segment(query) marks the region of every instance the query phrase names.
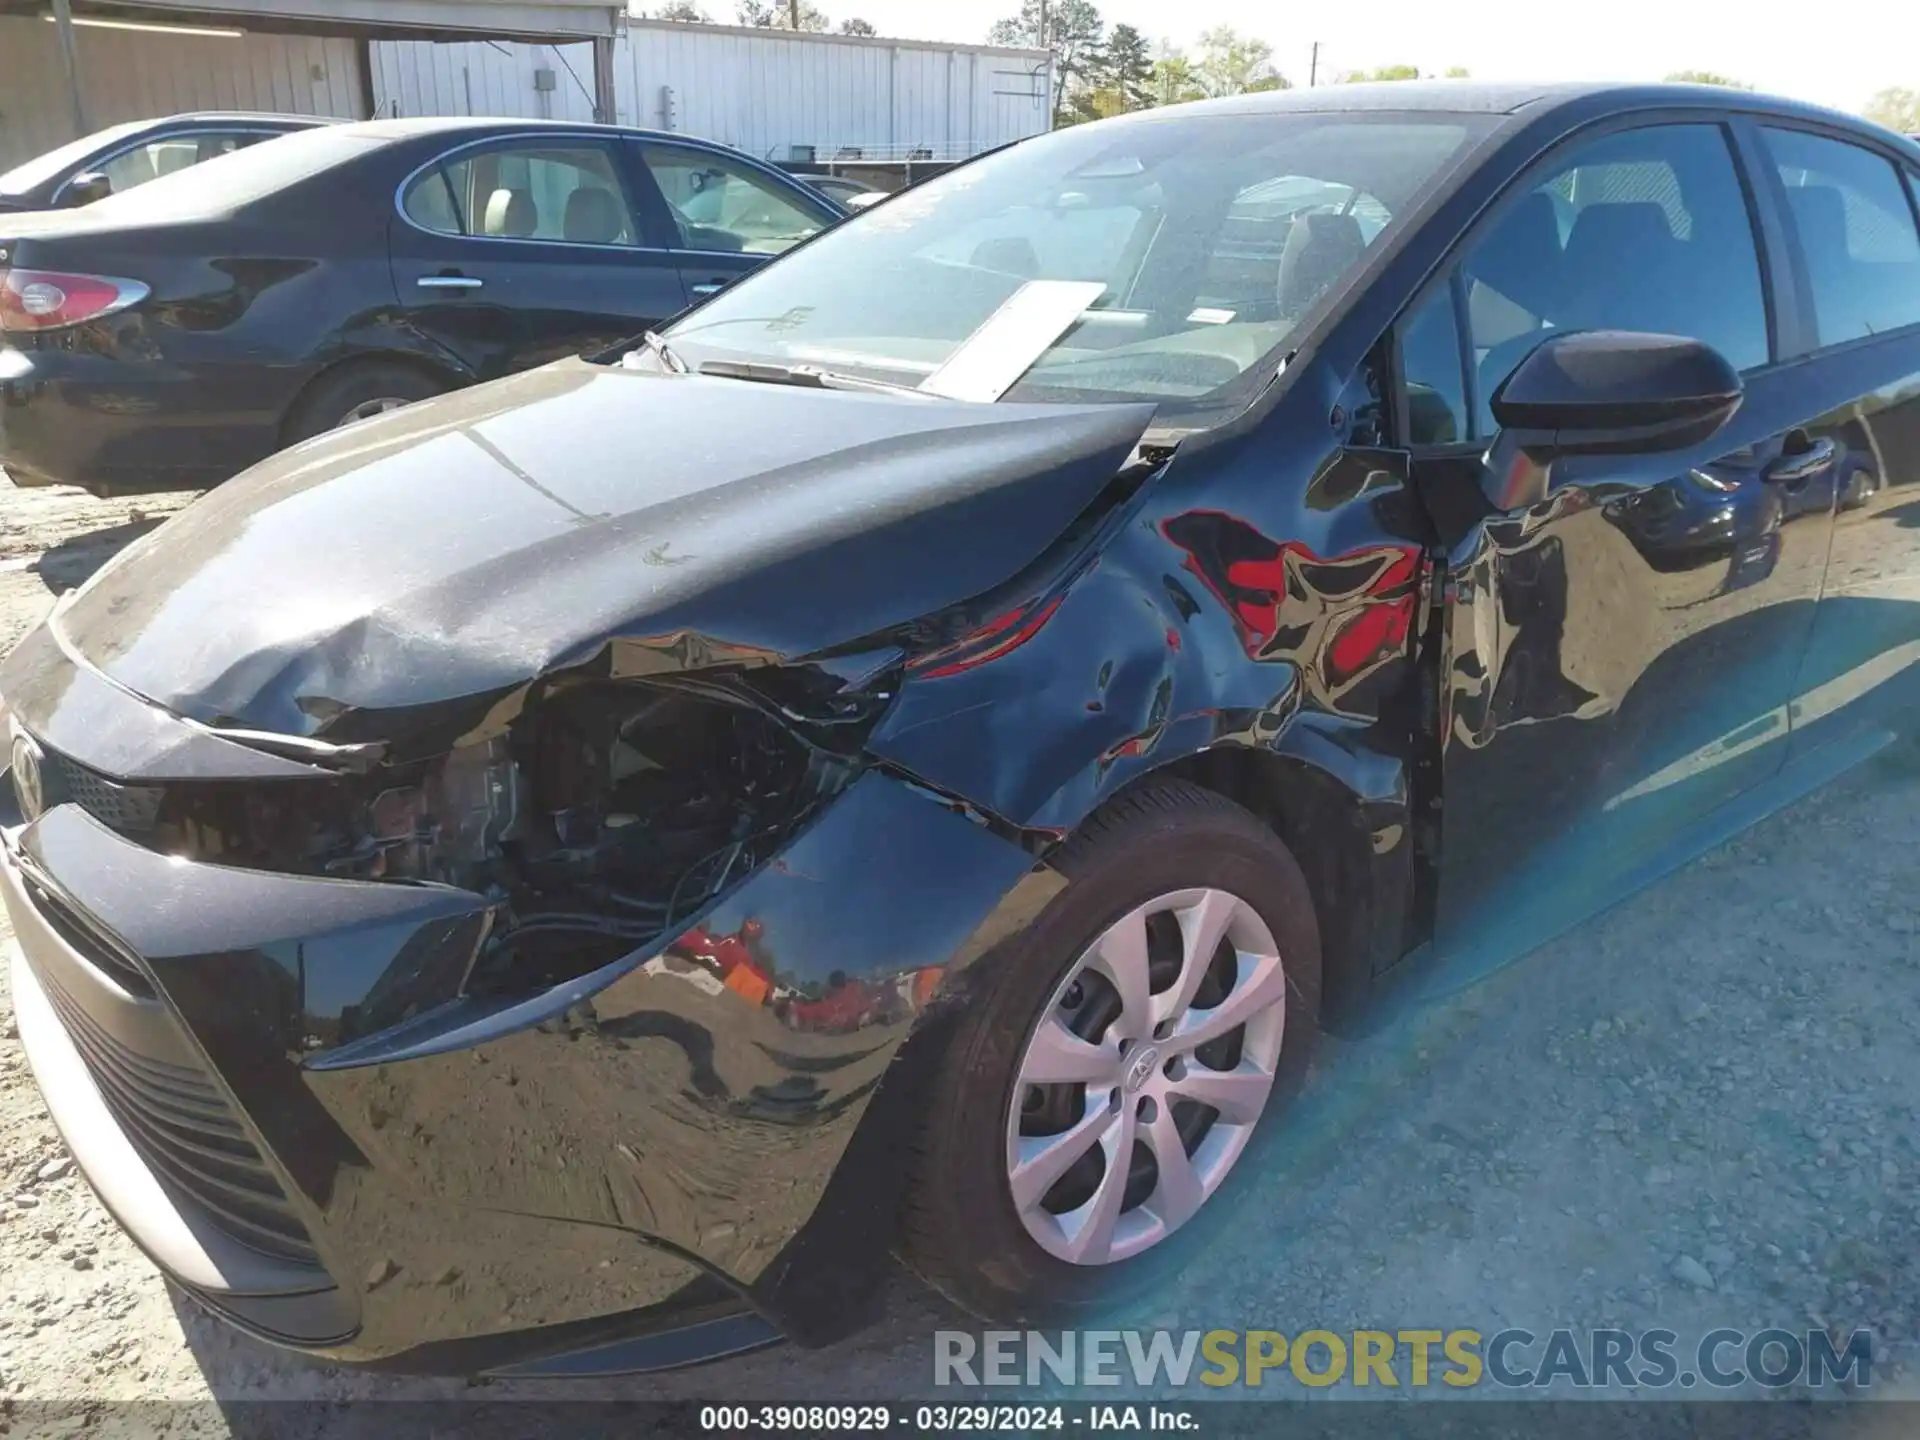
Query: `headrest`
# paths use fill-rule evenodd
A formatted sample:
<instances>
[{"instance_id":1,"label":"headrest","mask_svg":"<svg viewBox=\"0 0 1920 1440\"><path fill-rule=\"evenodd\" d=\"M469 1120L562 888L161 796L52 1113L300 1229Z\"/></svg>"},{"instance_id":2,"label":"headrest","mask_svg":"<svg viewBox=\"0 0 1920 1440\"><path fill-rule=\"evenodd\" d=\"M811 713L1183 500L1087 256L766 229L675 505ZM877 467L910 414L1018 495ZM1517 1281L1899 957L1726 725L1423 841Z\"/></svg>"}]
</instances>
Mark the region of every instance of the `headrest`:
<instances>
[{"instance_id":1,"label":"headrest","mask_svg":"<svg viewBox=\"0 0 1920 1440\"><path fill-rule=\"evenodd\" d=\"M566 240L583 243L612 244L622 239L626 229L626 217L623 203L610 190L596 186L583 186L572 192L567 201L564 218L564 236Z\"/></svg>"},{"instance_id":2,"label":"headrest","mask_svg":"<svg viewBox=\"0 0 1920 1440\"><path fill-rule=\"evenodd\" d=\"M1280 313L1287 319L1298 319L1311 309L1365 254L1365 240L1357 218L1349 214L1311 213L1296 216L1289 230L1280 261L1277 290Z\"/></svg>"},{"instance_id":3,"label":"headrest","mask_svg":"<svg viewBox=\"0 0 1920 1440\"><path fill-rule=\"evenodd\" d=\"M532 236L539 227L538 208L530 192L518 189L500 188L492 192L485 209L483 233L489 236L524 238Z\"/></svg>"}]
</instances>

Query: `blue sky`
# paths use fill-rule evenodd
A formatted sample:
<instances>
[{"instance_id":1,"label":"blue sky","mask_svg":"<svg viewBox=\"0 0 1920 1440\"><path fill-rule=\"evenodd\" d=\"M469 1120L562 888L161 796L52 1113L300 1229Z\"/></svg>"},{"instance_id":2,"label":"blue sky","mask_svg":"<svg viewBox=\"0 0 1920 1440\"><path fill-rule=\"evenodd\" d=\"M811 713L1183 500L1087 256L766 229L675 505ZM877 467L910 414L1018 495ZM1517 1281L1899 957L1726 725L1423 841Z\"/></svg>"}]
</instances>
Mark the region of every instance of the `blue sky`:
<instances>
[{"instance_id":1,"label":"blue sky","mask_svg":"<svg viewBox=\"0 0 1920 1440\"><path fill-rule=\"evenodd\" d=\"M1370 0L1317 6L1254 0L1100 0L1108 23L1129 22L1149 37L1189 46L1203 29L1224 23L1269 41L1281 71L1297 84L1306 83L1312 42L1321 42L1321 74L1403 62L1436 71L1463 64L1480 78L1534 80L1656 80L1679 69L1710 69L1752 82L1759 88L1845 109L1858 109L1876 90L1893 85L1920 86L1920 13L1909 0L1829 0L1816 9L1730 0L1608 0L1602 4L1546 6L1535 0ZM1018 0L817 0L834 20L860 14L888 35L950 41L978 42L994 20L1017 9ZM731 0L702 0L714 20L732 19Z\"/></svg>"}]
</instances>

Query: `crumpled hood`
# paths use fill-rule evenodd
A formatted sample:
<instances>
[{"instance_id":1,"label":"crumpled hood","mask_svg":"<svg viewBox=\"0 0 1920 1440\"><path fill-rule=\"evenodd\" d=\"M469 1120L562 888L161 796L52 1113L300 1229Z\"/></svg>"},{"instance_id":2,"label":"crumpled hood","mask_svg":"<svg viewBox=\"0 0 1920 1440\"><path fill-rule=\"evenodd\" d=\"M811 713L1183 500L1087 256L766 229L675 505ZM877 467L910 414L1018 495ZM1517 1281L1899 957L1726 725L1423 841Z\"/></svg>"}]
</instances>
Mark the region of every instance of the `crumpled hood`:
<instances>
[{"instance_id":1,"label":"crumpled hood","mask_svg":"<svg viewBox=\"0 0 1920 1440\"><path fill-rule=\"evenodd\" d=\"M1152 420L1153 406L982 405L655 374L574 360L355 425L284 452L212 492L106 566L54 616L63 644L127 689L201 723L306 736L367 738L369 715L496 693L619 643L625 673L790 657L842 643L991 589L1037 557L1111 480Z\"/></svg>"}]
</instances>

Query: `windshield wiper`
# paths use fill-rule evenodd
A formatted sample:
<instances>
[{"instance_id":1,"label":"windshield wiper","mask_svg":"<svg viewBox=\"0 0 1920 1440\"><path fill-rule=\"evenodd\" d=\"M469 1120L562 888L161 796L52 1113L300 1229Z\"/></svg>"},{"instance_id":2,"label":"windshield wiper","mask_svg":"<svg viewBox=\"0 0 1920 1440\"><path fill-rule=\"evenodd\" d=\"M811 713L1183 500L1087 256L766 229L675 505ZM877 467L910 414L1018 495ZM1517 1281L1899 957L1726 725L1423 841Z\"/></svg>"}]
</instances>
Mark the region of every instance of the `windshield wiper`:
<instances>
[{"instance_id":1,"label":"windshield wiper","mask_svg":"<svg viewBox=\"0 0 1920 1440\"><path fill-rule=\"evenodd\" d=\"M683 375L690 372L684 360L673 350L665 339L655 332L648 330L641 335L642 347L656 358L668 373ZM629 355L636 353L630 350Z\"/></svg>"},{"instance_id":2,"label":"windshield wiper","mask_svg":"<svg viewBox=\"0 0 1920 1440\"><path fill-rule=\"evenodd\" d=\"M703 376L821 389L903 395L925 400L940 398L916 387L846 374L806 365L789 366L762 362L707 361L699 365L697 373Z\"/></svg>"}]
</instances>

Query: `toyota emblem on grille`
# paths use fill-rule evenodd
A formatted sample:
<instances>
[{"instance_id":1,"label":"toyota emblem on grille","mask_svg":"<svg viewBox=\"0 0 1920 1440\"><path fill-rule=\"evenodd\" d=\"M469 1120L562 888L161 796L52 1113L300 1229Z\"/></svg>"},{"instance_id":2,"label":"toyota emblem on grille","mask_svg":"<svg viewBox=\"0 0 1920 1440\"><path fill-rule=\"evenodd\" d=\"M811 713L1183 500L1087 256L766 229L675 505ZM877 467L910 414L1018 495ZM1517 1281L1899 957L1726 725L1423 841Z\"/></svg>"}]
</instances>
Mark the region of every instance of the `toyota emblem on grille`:
<instances>
[{"instance_id":1,"label":"toyota emblem on grille","mask_svg":"<svg viewBox=\"0 0 1920 1440\"><path fill-rule=\"evenodd\" d=\"M14 789L23 818L29 822L39 818L45 807L43 764L44 755L39 745L28 734L16 731L11 748L11 770Z\"/></svg>"}]
</instances>

